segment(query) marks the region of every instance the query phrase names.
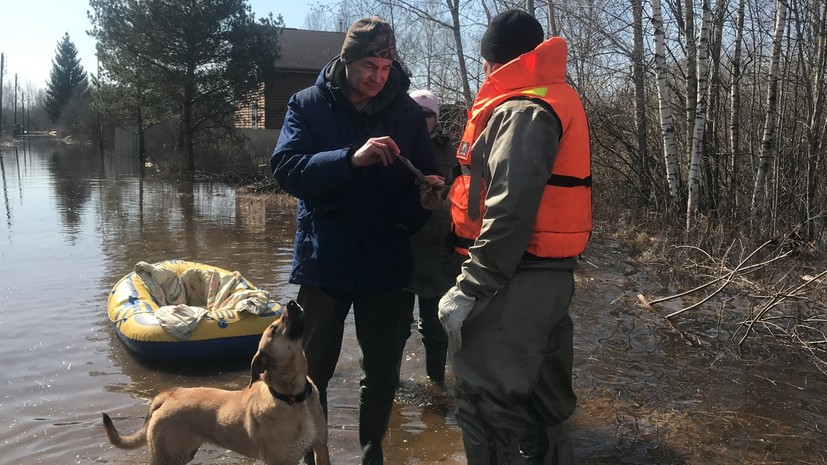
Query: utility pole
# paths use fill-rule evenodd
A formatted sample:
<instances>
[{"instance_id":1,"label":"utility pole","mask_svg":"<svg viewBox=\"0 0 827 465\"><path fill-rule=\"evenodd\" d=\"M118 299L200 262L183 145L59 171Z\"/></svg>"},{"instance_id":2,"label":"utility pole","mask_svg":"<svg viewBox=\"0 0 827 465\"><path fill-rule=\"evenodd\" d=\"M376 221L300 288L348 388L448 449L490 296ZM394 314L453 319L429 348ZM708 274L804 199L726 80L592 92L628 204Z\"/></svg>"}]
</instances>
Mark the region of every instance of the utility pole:
<instances>
[{"instance_id":1,"label":"utility pole","mask_svg":"<svg viewBox=\"0 0 827 465\"><path fill-rule=\"evenodd\" d=\"M18 78L17 73L15 73L14 92L14 119L13 134L16 138L18 129L17 128L17 96Z\"/></svg>"},{"instance_id":2,"label":"utility pole","mask_svg":"<svg viewBox=\"0 0 827 465\"><path fill-rule=\"evenodd\" d=\"M20 135L24 137L27 133L26 126L26 113L25 96L25 92L21 91L21 122Z\"/></svg>"}]
</instances>

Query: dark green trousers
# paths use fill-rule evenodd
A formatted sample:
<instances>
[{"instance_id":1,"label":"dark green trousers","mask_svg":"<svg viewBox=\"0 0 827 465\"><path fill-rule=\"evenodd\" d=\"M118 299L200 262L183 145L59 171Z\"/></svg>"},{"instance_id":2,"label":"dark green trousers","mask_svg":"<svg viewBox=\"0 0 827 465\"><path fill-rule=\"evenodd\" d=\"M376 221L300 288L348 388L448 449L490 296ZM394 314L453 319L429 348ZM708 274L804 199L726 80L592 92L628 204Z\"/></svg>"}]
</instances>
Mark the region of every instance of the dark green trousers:
<instances>
[{"instance_id":1,"label":"dark green trousers","mask_svg":"<svg viewBox=\"0 0 827 465\"><path fill-rule=\"evenodd\" d=\"M423 345L425 349L426 369L427 376L433 381L440 384L444 383L448 344L448 337L438 318L438 303L441 297L424 298L408 291L408 299L400 317L400 324L399 341L400 345L399 352L400 364L405 345L411 334L411 329L413 322L414 298L418 299L419 305L419 311L418 330L422 337Z\"/></svg>"},{"instance_id":2,"label":"dark green trousers","mask_svg":"<svg viewBox=\"0 0 827 465\"><path fill-rule=\"evenodd\" d=\"M463 440L469 465L500 465L525 463L531 465L574 465L574 457L572 445L562 424L574 411L577 400L572 388L573 343L573 326L567 310L574 290L572 271L541 269L520 269L508 284L487 302L478 302L462 326L462 345L453 355L454 370L457 380L456 416L463 433Z\"/></svg>"}]
</instances>

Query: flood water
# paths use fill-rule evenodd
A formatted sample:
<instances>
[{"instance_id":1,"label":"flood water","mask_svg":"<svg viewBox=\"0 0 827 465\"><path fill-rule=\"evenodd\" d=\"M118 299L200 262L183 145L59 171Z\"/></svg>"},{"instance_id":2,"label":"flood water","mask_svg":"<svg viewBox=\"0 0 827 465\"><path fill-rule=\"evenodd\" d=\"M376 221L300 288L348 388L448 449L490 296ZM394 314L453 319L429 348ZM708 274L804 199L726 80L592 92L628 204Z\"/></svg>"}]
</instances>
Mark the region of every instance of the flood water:
<instances>
[{"instance_id":1,"label":"flood water","mask_svg":"<svg viewBox=\"0 0 827 465\"><path fill-rule=\"evenodd\" d=\"M148 462L146 450L123 451L110 446L103 435L100 412L108 412L122 431L132 432L141 426L149 398L171 386L208 386L241 390L248 381L248 362L196 367L151 366L134 358L115 336L106 312L106 298L113 285L140 260L151 262L180 258L236 270L282 303L296 296L297 287L287 283L295 224L292 211L271 198L239 196L232 187L210 182L182 182L138 169L136 162L72 148L46 138L3 149L0 158L0 406L0 464L128 464ZM739 355L726 335L732 310L725 307L710 316L714 324L670 323L636 304L635 293L669 295L656 276L630 267L628 253L597 233L577 276L578 290L571 309L575 325L575 386L580 405L568 425L581 464L827 464L827 377L793 347L783 347L772 339L756 340ZM449 393L425 382L422 346L414 330L402 362L403 378L385 446L387 464L465 464ZM358 351L350 322L340 364L329 389L331 457L336 465L359 464L356 418L358 379ZM256 462L214 446L204 445L192 464L251 464Z\"/></svg>"}]
</instances>

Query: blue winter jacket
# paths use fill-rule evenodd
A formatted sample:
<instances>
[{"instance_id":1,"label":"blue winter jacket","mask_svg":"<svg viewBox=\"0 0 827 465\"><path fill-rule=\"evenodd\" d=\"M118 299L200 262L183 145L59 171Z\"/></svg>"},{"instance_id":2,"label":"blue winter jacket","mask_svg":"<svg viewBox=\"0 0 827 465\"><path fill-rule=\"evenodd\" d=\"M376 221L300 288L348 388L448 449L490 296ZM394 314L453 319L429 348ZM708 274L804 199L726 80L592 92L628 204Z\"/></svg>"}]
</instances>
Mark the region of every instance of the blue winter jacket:
<instances>
[{"instance_id":1,"label":"blue winter jacket","mask_svg":"<svg viewBox=\"0 0 827 465\"><path fill-rule=\"evenodd\" d=\"M358 150L370 137L391 136L400 148L401 154L426 174L440 174L421 108L406 94L410 83L399 64L395 62L383 91L373 99L376 104L365 111L357 111L337 86L336 71L343 73L338 57L323 69L314 85L293 95L290 100L282 129L270 162L273 174L285 191L298 198L297 221L291 283L327 286L357 294L383 293L410 285L412 264L410 237L429 219L430 212L421 207L418 187L411 172L400 162L385 166L380 163L362 168L352 168L347 154L349 149Z\"/></svg>"}]
</instances>

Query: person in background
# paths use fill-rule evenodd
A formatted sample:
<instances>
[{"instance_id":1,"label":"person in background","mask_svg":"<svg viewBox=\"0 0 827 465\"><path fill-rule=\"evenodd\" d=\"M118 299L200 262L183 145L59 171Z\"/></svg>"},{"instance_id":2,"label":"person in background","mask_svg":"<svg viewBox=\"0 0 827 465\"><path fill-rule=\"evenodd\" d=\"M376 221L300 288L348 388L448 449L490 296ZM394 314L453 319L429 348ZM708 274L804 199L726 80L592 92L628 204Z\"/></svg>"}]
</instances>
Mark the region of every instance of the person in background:
<instances>
[{"instance_id":1,"label":"person in background","mask_svg":"<svg viewBox=\"0 0 827 465\"><path fill-rule=\"evenodd\" d=\"M408 95L409 79L397 59L394 32L389 24L378 16L356 20L348 29L340 54L323 69L314 85L293 95L269 166L284 191L298 198L294 259L289 281L300 285L297 301L305 310L304 348L309 365L309 375L319 389L323 410L328 411L327 390L341 351L345 319L352 305L363 376L360 382L358 419L362 464L378 465L384 462L382 445L399 379L397 351L400 315L409 295L402 289L411 283L411 258L410 238L429 218L430 212L421 206L430 196L438 199L442 181L421 109ZM418 186L414 174L400 161L403 156L427 176Z\"/></svg>"},{"instance_id":2,"label":"person in background","mask_svg":"<svg viewBox=\"0 0 827 465\"><path fill-rule=\"evenodd\" d=\"M558 36L545 41L542 26L530 14L512 8L494 17L480 42L485 79L474 102L457 155L463 173L453 182L449 194L457 249L468 255L455 284L439 302L439 315L451 341L456 388L456 412L469 465L524 463L528 465L574 464L574 451L563 424L576 408L576 397L572 387L573 327L568 309L574 290L573 272L591 234L591 178L589 133L586 115L579 95L566 83L567 44Z\"/></svg>"},{"instance_id":3,"label":"person in background","mask_svg":"<svg viewBox=\"0 0 827 465\"><path fill-rule=\"evenodd\" d=\"M425 350L426 372L429 379L438 384L444 384L448 341L447 336L438 318L437 309L439 298L454 284L462 259L447 245L446 237L450 231L451 217L447 210L435 210L426 225L415 235L411 238L413 254L413 280L411 285L406 289L409 293L407 305L403 310L400 331L400 351L404 351L405 343L410 336L413 317L414 301L418 298L419 314L418 327ZM410 97L422 107L441 173L446 176L456 164L456 149L442 129L438 99L432 91L423 89L411 92Z\"/></svg>"}]
</instances>

